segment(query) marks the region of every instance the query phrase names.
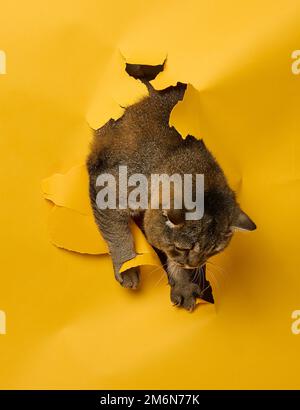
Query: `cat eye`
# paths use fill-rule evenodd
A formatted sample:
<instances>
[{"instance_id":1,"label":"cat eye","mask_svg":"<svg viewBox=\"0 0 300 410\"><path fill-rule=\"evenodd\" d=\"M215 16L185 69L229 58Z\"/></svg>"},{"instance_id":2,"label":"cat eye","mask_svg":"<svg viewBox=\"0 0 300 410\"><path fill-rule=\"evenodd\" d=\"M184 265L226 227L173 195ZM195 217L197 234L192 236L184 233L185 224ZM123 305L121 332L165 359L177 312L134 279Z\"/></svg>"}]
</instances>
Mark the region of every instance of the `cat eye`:
<instances>
[{"instance_id":1,"label":"cat eye","mask_svg":"<svg viewBox=\"0 0 300 410\"><path fill-rule=\"evenodd\" d=\"M187 248L180 247L176 245L174 245L175 249L179 251L188 251L192 248L186 247Z\"/></svg>"}]
</instances>

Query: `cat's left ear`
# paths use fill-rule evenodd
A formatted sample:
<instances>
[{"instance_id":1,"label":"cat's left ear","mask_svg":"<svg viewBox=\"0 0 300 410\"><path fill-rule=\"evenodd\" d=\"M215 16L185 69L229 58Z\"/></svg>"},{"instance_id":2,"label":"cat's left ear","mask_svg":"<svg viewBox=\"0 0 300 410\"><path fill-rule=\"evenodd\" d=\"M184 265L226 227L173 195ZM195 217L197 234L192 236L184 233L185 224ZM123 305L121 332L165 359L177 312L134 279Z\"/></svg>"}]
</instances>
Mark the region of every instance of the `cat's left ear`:
<instances>
[{"instance_id":1,"label":"cat's left ear","mask_svg":"<svg viewBox=\"0 0 300 410\"><path fill-rule=\"evenodd\" d=\"M256 224L252 221L248 215L239 208L238 209L234 222L233 220L232 229L235 230L248 231L252 231L256 229Z\"/></svg>"}]
</instances>

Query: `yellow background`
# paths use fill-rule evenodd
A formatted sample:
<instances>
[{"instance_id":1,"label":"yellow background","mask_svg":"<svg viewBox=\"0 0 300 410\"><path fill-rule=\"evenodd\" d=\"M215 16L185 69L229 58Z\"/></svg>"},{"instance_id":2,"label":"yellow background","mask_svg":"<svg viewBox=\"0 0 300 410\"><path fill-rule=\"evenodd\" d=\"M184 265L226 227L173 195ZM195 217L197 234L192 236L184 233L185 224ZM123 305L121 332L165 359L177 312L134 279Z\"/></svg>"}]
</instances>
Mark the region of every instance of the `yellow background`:
<instances>
[{"instance_id":1,"label":"yellow background","mask_svg":"<svg viewBox=\"0 0 300 410\"><path fill-rule=\"evenodd\" d=\"M5 2L0 2L0 48L7 54L7 75L0 75L1 201L1 250L0 309L7 314L7 335L0 335L0 388L299 388L300 335L291 334L292 312L300 308L299 244L299 118L300 77L291 73L291 52L300 48L299 1L150 1L49 1ZM190 83L185 99L172 111L171 122L184 135L189 132L203 138L220 162L237 192L242 206L258 224L258 231L248 234L237 234L227 251L213 260L218 266L209 267L217 305L201 305L193 314L171 307L168 289L162 270L151 267L144 267L142 289L134 293L123 289L114 281L109 256L82 255L57 248L50 243L47 220L52 206L42 198L41 180L56 172L64 173L85 158L91 134L87 121L98 117L91 107L99 107L99 121L104 121L107 113L113 111L119 115L117 98L109 83L109 70L119 49L130 62L149 63L168 56L166 71L154 81L155 87L162 88L177 81ZM125 102L133 98L126 88L120 97ZM98 101L104 81L103 104Z\"/></svg>"}]
</instances>

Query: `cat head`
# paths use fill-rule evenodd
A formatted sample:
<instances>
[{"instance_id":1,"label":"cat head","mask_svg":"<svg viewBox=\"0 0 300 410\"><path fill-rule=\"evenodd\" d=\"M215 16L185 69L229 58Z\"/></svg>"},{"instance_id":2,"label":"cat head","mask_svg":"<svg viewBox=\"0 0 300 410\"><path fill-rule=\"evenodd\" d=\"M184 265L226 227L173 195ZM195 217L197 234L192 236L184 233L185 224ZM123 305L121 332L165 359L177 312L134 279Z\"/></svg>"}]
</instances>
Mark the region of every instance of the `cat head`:
<instances>
[{"instance_id":1,"label":"cat head","mask_svg":"<svg viewBox=\"0 0 300 410\"><path fill-rule=\"evenodd\" d=\"M168 257L170 261L177 265L190 269L204 265L209 258L224 250L228 246L235 230L251 231L256 229L256 225L240 208L236 201L234 193L227 186L226 189L212 188L205 192L204 197L204 214L202 218L198 220L185 220L185 210L169 209L171 210L153 210L149 209L145 212L144 223L144 227L147 238L151 244L165 253Z\"/></svg>"}]
</instances>

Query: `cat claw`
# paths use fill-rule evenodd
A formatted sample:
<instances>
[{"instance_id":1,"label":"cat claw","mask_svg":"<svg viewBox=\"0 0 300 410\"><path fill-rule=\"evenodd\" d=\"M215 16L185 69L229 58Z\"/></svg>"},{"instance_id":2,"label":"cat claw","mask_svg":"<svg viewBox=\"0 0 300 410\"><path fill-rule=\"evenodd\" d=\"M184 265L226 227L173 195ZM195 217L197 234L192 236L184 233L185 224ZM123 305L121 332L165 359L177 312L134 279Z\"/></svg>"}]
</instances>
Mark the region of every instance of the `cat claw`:
<instances>
[{"instance_id":1,"label":"cat claw","mask_svg":"<svg viewBox=\"0 0 300 410\"><path fill-rule=\"evenodd\" d=\"M182 297L181 296L177 296L175 297L174 295L173 300L171 297L172 305L175 306L181 306L182 301Z\"/></svg>"},{"instance_id":2,"label":"cat claw","mask_svg":"<svg viewBox=\"0 0 300 410\"><path fill-rule=\"evenodd\" d=\"M189 283L182 286L178 286L171 287L171 301L173 305L173 306L182 307L188 311L191 312L195 309L197 297L199 296L201 291L199 286L193 283Z\"/></svg>"}]
</instances>

